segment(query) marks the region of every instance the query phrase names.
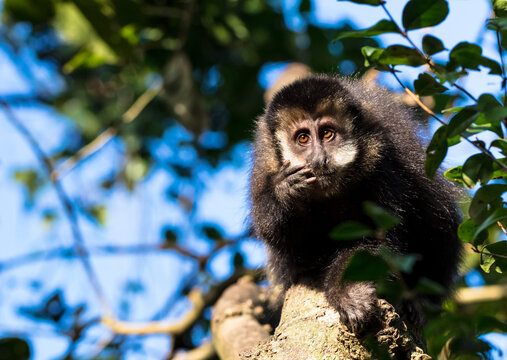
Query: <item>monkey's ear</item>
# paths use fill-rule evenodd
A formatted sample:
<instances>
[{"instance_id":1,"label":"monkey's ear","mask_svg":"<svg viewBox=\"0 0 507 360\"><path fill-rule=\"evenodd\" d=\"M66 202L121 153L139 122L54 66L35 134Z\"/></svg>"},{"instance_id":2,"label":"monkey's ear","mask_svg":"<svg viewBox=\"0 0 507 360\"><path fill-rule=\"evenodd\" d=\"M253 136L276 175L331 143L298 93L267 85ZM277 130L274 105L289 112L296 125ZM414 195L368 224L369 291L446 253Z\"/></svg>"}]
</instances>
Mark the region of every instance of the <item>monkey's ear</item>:
<instances>
[{"instance_id":1,"label":"monkey's ear","mask_svg":"<svg viewBox=\"0 0 507 360\"><path fill-rule=\"evenodd\" d=\"M300 63L290 63L272 86L266 90L264 94L264 98L265 104L268 104L272 99L275 94L284 87L290 84L295 81L309 76L312 74L312 70L307 65Z\"/></svg>"}]
</instances>

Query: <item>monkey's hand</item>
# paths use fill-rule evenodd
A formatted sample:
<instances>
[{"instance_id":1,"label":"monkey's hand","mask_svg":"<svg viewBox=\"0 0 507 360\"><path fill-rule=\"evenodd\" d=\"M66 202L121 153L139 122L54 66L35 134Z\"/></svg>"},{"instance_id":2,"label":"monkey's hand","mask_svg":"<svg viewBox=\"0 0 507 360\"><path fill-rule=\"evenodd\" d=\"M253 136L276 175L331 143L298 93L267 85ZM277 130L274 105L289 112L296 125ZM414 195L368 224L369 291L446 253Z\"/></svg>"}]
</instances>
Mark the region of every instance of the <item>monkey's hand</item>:
<instances>
[{"instance_id":1,"label":"monkey's hand","mask_svg":"<svg viewBox=\"0 0 507 360\"><path fill-rule=\"evenodd\" d=\"M290 162L286 161L282 166L279 171L273 178L274 193L280 202L287 207L294 205L294 203L304 198L305 194L305 190L309 188L317 180L312 174L312 169L306 168L304 164L294 166L290 166Z\"/></svg>"},{"instance_id":2,"label":"monkey's hand","mask_svg":"<svg viewBox=\"0 0 507 360\"><path fill-rule=\"evenodd\" d=\"M341 322L356 334L362 334L368 328L373 325L376 318L377 308L377 300L375 287L373 283L369 282L357 282L343 285L338 288L331 288L326 291L327 298L330 304L339 312Z\"/></svg>"}]
</instances>

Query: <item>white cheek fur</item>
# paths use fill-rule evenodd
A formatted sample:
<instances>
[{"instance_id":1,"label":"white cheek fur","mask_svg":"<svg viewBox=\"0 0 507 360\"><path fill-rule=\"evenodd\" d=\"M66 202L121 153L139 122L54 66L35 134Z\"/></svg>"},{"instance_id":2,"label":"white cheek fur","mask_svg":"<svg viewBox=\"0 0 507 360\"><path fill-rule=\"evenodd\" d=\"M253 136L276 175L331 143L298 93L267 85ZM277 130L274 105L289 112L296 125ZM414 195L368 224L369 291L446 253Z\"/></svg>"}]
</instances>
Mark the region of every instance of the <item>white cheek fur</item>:
<instances>
[{"instance_id":1,"label":"white cheek fur","mask_svg":"<svg viewBox=\"0 0 507 360\"><path fill-rule=\"evenodd\" d=\"M348 142L341 145L332 155L332 161L335 166L344 166L354 161L358 152L357 146L351 142Z\"/></svg>"}]
</instances>

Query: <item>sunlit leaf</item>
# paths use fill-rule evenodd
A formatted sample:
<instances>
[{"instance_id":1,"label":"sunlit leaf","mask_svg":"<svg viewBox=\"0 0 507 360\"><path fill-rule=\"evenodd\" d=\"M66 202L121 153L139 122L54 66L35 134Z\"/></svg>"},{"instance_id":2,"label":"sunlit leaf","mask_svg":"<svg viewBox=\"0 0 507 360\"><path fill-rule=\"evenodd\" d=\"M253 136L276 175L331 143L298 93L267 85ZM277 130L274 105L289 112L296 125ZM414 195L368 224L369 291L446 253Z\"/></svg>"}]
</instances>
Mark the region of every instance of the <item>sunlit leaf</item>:
<instances>
[{"instance_id":1,"label":"sunlit leaf","mask_svg":"<svg viewBox=\"0 0 507 360\"><path fill-rule=\"evenodd\" d=\"M334 40L339 40L345 38L350 38L369 37L378 35L386 33L399 33L399 30L395 24L395 23L389 20L382 20L377 23L369 28L365 29L357 29L359 30L341 32L336 36Z\"/></svg>"},{"instance_id":2,"label":"sunlit leaf","mask_svg":"<svg viewBox=\"0 0 507 360\"><path fill-rule=\"evenodd\" d=\"M105 206L103 205L93 205L95 206L88 207L86 210L89 214L98 224L102 226L105 225L107 218L107 210Z\"/></svg>"},{"instance_id":3,"label":"sunlit leaf","mask_svg":"<svg viewBox=\"0 0 507 360\"><path fill-rule=\"evenodd\" d=\"M464 184L462 177L462 172L463 166L460 165L449 169L444 172L444 176L448 179L452 181L462 183Z\"/></svg>"},{"instance_id":4,"label":"sunlit leaf","mask_svg":"<svg viewBox=\"0 0 507 360\"><path fill-rule=\"evenodd\" d=\"M426 62L415 49L401 45L391 45L384 50L380 56L378 60L380 64L389 65L405 65L417 67L425 64Z\"/></svg>"}]
</instances>

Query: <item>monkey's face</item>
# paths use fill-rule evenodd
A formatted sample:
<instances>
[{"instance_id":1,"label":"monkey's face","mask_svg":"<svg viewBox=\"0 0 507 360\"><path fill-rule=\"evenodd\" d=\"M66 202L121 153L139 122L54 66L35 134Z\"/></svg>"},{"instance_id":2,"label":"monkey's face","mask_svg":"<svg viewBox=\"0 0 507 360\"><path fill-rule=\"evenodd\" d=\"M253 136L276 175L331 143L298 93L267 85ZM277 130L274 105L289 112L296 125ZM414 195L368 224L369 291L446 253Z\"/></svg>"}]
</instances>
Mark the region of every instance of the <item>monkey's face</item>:
<instances>
[{"instance_id":1,"label":"monkey's face","mask_svg":"<svg viewBox=\"0 0 507 360\"><path fill-rule=\"evenodd\" d=\"M345 169L353 164L358 154L358 147L347 135L347 128L343 122L339 122L334 116L325 115L314 119L308 116L298 121L294 121L283 131L277 131L276 136L280 147L283 162L290 161L291 165L302 165L311 170L310 176L316 176L314 187L314 194L326 197L335 195L342 189L344 178L342 174Z\"/></svg>"}]
</instances>

